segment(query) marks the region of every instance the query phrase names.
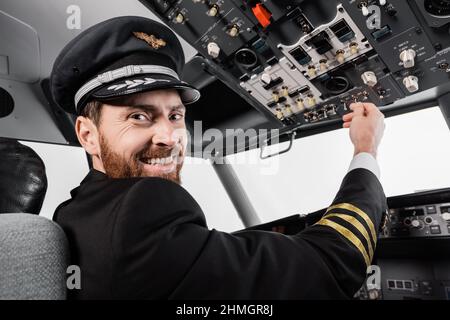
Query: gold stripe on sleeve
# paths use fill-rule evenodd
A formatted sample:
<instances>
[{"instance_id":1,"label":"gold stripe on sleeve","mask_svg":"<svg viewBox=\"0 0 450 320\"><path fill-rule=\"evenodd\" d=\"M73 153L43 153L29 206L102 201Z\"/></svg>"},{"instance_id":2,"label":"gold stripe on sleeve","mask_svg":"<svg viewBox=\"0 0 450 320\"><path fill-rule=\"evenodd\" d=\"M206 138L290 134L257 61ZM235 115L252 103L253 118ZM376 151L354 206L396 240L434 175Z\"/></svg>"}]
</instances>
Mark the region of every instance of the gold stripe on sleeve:
<instances>
[{"instance_id":1,"label":"gold stripe on sleeve","mask_svg":"<svg viewBox=\"0 0 450 320\"><path fill-rule=\"evenodd\" d=\"M332 217L336 217L346 221L356 228L363 236L367 242L369 254L369 258L372 259L373 257L374 251L372 245L372 243L369 237L367 230L361 222L354 217L346 214L332 213L326 215L326 218Z\"/></svg>"},{"instance_id":2,"label":"gold stripe on sleeve","mask_svg":"<svg viewBox=\"0 0 450 320\"><path fill-rule=\"evenodd\" d=\"M365 260L366 266L370 266L370 260L368 256L365 248L363 244L360 239L355 236L351 231L344 227L330 220L325 219L321 219L318 223L315 224L318 225L326 226L330 227L339 233L343 236L355 246L360 252Z\"/></svg>"},{"instance_id":3,"label":"gold stripe on sleeve","mask_svg":"<svg viewBox=\"0 0 450 320\"><path fill-rule=\"evenodd\" d=\"M351 211L359 215L367 224L369 228L374 243L376 244L377 242L377 236L373 222L366 213L357 207L351 204L347 203L342 203L340 204L334 205L328 208L326 215L325 213L325 217L328 212L335 209L342 209L346 210Z\"/></svg>"}]
</instances>

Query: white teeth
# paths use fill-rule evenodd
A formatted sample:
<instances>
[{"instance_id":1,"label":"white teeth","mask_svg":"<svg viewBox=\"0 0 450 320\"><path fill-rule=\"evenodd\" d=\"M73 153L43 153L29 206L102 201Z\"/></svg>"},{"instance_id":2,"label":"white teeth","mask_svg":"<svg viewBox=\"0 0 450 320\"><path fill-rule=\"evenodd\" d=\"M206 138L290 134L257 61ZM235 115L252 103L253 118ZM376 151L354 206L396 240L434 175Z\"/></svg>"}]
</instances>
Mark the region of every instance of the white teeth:
<instances>
[{"instance_id":1,"label":"white teeth","mask_svg":"<svg viewBox=\"0 0 450 320\"><path fill-rule=\"evenodd\" d=\"M158 164L165 165L173 163L175 160L176 162L176 156L170 156L166 158L155 158L149 159L145 162L148 164L154 165Z\"/></svg>"}]
</instances>

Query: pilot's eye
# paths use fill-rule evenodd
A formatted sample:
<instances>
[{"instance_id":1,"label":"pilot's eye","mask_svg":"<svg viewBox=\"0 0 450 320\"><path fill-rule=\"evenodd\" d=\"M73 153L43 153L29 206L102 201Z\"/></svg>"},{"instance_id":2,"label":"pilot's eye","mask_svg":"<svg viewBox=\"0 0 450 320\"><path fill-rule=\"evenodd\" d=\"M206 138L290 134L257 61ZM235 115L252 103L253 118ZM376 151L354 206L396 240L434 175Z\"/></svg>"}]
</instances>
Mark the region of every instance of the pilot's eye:
<instances>
[{"instance_id":1,"label":"pilot's eye","mask_svg":"<svg viewBox=\"0 0 450 320\"><path fill-rule=\"evenodd\" d=\"M143 121L150 121L150 119L148 115L143 113L133 113L135 114L131 114L129 118L134 119L132 120Z\"/></svg>"},{"instance_id":2,"label":"pilot's eye","mask_svg":"<svg viewBox=\"0 0 450 320\"><path fill-rule=\"evenodd\" d=\"M182 114L173 114L171 115L170 115L169 119L172 121L176 121L180 120L184 118L184 115Z\"/></svg>"}]
</instances>

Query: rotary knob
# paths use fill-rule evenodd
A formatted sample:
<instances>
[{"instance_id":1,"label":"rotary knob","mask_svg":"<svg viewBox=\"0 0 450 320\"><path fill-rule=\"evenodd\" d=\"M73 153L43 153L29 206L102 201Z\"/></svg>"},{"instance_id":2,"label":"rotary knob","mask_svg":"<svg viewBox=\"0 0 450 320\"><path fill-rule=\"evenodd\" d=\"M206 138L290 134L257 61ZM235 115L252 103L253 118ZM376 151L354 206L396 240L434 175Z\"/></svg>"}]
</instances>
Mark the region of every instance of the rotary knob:
<instances>
[{"instance_id":1,"label":"rotary knob","mask_svg":"<svg viewBox=\"0 0 450 320\"><path fill-rule=\"evenodd\" d=\"M415 66L416 51L412 49L408 49L401 52L400 57L401 61L403 62L404 68L411 68Z\"/></svg>"},{"instance_id":2,"label":"rotary knob","mask_svg":"<svg viewBox=\"0 0 450 320\"><path fill-rule=\"evenodd\" d=\"M411 226L414 228L420 228L421 226L421 224L419 220L414 220L411 222Z\"/></svg>"},{"instance_id":3,"label":"rotary knob","mask_svg":"<svg viewBox=\"0 0 450 320\"><path fill-rule=\"evenodd\" d=\"M413 93L419 90L419 79L415 76L409 76L404 78L403 83L408 91L411 93Z\"/></svg>"},{"instance_id":4,"label":"rotary knob","mask_svg":"<svg viewBox=\"0 0 450 320\"><path fill-rule=\"evenodd\" d=\"M374 87L378 82L377 77L375 73L371 71L366 71L368 72L364 72L361 77L362 79L364 84L370 87Z\"/></svg>"},{"instance_id":5,"label":"rotary knob","mask_svg":"<svg viewBox=\"0 0 450 320\"><path fill-rule=\"evenodd\" d=\"M214 59L219 57L221 49L220 48L217 43L213 42L209 42L211 43L208 43L207 48L208 54Z\"/></svg>"}]
</instances>

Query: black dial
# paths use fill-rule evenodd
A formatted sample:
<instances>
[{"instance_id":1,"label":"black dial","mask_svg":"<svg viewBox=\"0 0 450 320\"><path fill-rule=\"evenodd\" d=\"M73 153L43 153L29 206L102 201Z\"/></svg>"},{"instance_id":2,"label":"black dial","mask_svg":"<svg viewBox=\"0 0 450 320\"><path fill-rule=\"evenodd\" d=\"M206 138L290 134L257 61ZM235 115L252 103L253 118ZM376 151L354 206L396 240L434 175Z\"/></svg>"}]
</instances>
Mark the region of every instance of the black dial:
<instances>
[{"instance_id":1,"label":"black dial","mask_svg":"<svg viewBox=\"0 0 450 320\"><path fill-rule=\"evenodd\" d=\"M450 0L426 0L424 3L426 11L433 15L438 16L450 16Z\"/></svg>"},{"instance_id":2,"label":"black dial","mask_svg":"<svg viewBox=\"0 0 450 320\"><path fill-rule=\"evenodd\" d=\"M334 95L338 95L345 92L349 89L350 85L348 79L342 76L335 76L326 81L325 84L326 89L332 94Z\"/></svg>"}]
</instances>

